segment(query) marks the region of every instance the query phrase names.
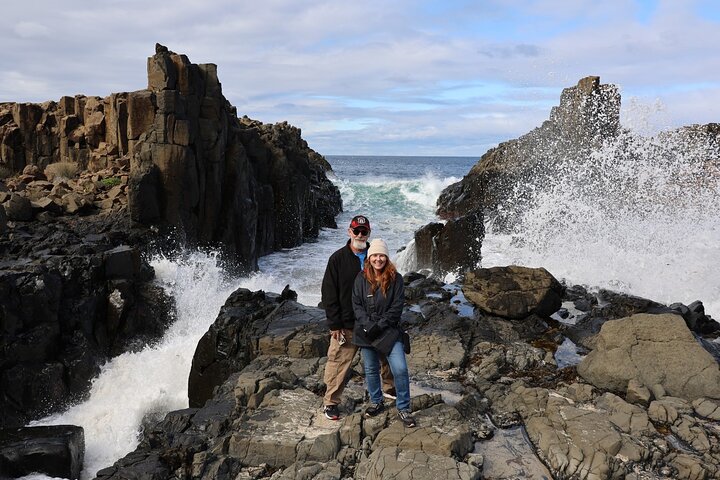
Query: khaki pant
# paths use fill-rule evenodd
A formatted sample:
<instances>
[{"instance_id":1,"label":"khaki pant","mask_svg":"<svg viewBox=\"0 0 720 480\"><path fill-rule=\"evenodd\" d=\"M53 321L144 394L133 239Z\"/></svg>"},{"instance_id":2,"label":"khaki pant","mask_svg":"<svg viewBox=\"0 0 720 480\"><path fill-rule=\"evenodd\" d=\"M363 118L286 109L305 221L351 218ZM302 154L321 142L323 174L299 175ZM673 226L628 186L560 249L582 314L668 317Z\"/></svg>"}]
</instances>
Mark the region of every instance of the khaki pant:
<instances>
[{"instance_id":1,"label":"khaki pant","mask_svg":"<svg viewBox=\"0 0 720 480\"><path fill-rule=\"evenodd\" d=\"M359 347L352 344L352 330L342 329L346 339L346 344L341 346L338 341L331 337L330 344L327 355L327 362L325 366L324 379L327 388L324 398L324 405L339 405L341 401L341 396L346 384L346 378L356 353ZM380 354L381 374L384 393L394 388L393 376L386 359Z\"/></svg>"}]
</instances>

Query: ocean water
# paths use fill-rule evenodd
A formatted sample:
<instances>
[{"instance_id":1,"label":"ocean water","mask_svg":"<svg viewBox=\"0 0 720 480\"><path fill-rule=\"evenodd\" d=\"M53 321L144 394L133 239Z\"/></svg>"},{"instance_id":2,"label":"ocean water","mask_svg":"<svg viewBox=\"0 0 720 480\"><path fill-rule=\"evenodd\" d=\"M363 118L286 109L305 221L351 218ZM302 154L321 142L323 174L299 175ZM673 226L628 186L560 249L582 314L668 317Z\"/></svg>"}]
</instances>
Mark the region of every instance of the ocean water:
<instances>
[{"instance_id":1,"label":"ocean water","mask_svg":"<svg viewBox=\"0 0 720 480\"><path fill-rule=\"evenodd\" d=\"M326 229L322 231L317 241L264 257L259 261L260 275L267 283L267 290L281 291L287 283L297 292L299 301L307 305L317 305L320 300L320 285L328 257L348 240L347 228L353 216L360 214L367 216L371 224L371 239L382 238L387 241L392 259L403 273L415 268L408 254L412 252L412 241L415 230L432 221L436 221L435 211L437 198L445 187L460 180L477 161L476 157L403 157L363 156L326 156L333 168L330 178L339 187L343 201L343 212L337 218L338 229ZM396 253L402 249L407 249L404 253Z\"/></svg>"},{"instance_id":2,"label":"ocean water","mask_svg":"<svg viewBox=\"0 0 720 480\"><path fill-rule=\"evenodd\" d=\"M720 316L720 246L719 193L717 181L697 164L697 156L656 155L668 145L649 144L639 136L631 146L608 145L572 171L558 172L556 182L536 186L533 205L513 232L497 234L489 223L482 249L484 267L513 264L545 267L559 279L593 288L603 287L639 295L665 303L703 301L709 314ZM413 271L413 232L435 218L435 202L443 188L461 179L478 159L474 157L401 157L327 156L334 170L331 179L341 190L345 211L337 217L338 229L323 229L317 241L261 258L259 272L246 278L230 278L222 269L214 254L184 251L173 258L158 257L152 260L159 283L177 300L177 320L160 342L137 353L127 353L108 362L93 383L89 400L34 424L77 424L85 428L87 454L83 478L92 478L97 470L107 467L136 447L143 417L187 407L187 377L196 343L211 324L228 295L238 287L279 292L287 285L297 292L300 303L314 306L320 301L320 284L328 256L347 241L346 227L354 214L369 216L373 238L384 237L401 272Z\"/></svg>"}]
</instances>

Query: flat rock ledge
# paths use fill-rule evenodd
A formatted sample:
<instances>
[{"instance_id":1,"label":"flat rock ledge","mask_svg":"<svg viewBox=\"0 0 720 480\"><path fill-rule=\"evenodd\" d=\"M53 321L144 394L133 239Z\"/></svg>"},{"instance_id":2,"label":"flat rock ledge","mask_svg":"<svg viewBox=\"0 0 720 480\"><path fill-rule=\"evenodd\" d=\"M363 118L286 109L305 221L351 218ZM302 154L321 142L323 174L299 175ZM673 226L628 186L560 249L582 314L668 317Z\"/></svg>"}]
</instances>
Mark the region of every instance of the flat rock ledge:
<instances>
[{"instance_id":1,"label":"flat rock ledge","mask_svg":"<svg viewBox=\"0 0 720 480\"><path fill-rule=\"evenodd\" d=\"M137 449L96 475L100 479L155 479L178 478L209 479L452 479L519 478L509 462L506 471L483 477L484 455L477 453L479 442L490 442L498 429L520 426L527 435L527 452L515 455L536 455L544 472L525 471L522 478L547 478L547 470L557 479L708 479L720 477L720 398L707 395L682 399L660 383L646 386L642 372L618 389L599 386L578 375L575 367L557 368L553 353L570 327L534 312L521 320L492 316L477 308L470 314L458 306L459 287L445 285L414 273L406 276L409 303L402 318L413 340L410 357L412 407L418 426L409 430L399 422L391 402L385 412L371 419L362 415L366 398L358 356L341 405L341 421L329 421L322 413L323 374L327 334L322 310L295 303L291 290L279 295L239 290L231 295L196 353L197 388L213 393L201 406L168 413L162 421L146 428ZM585 315L605 321L604 331L612 324L631 322L639 338L650 338L666 317L687 330L682 317L674 314L648 315L648 322L614 318L608 311L642 313L636 298L616 295L601 307L589 301ZM624 371L624 366L612 362L604 368ZM577 289L568 289L566 295L577 295ZM217 371L228 375L220 381Z\"/></svg>"}]
</instances>

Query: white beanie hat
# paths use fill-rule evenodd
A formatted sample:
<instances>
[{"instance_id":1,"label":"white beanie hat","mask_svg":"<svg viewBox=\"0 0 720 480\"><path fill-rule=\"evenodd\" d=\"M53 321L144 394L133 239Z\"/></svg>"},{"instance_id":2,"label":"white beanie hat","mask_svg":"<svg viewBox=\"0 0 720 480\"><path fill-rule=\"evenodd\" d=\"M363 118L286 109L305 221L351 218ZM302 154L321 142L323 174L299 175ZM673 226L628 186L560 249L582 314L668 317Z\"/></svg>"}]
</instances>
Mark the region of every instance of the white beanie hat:
<instances>
[{"instance_id":1,"label":"white beanie hat","mask_svg":"<svg viewBox=\"0 0 720 480\"><path fill-rule=\"evenodd\" d=\"M374 254L382 254L389 258L389 250L386 242L380 238L372 240L369 248L367 253L368 257Z\"/></svg>"}]
</instances>

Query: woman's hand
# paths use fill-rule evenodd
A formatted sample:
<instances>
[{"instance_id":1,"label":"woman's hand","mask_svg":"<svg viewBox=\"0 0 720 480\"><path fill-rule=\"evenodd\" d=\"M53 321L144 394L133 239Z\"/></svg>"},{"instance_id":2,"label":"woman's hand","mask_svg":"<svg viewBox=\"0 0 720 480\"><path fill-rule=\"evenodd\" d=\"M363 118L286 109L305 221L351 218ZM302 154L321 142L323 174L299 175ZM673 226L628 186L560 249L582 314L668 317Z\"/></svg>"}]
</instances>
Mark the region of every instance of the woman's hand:
<instances>
[{"instance_id":1,"label":"woman's hand","mask_svg":"<svg viewBox=\"0 0 720 480\"><path fill-rule=\"evenodd\" d=\"M365 329L365 335L367 339L371 341L378 337L382 332L384 330L376 323L372 323L370 327L367 329Z\"/></svg>"}]
</instances>

